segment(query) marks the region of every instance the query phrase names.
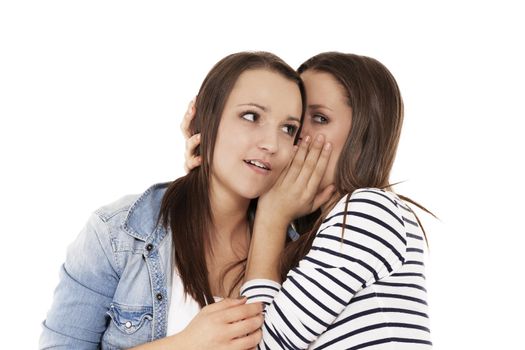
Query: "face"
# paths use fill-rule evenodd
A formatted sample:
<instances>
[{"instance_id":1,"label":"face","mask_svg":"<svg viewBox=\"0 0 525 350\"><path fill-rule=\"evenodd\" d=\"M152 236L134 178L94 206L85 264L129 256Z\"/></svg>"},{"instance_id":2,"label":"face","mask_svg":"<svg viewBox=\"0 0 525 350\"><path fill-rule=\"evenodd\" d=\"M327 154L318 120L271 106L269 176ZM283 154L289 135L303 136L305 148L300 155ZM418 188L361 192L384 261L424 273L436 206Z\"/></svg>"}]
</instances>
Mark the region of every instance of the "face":
<instances>
[{"instance_id":1,"label":"face","mask_svg":"<svg viewBox=\"0 0 525 350\"><path fill-rule=\"evenodd\" d=\"M347 103L347 99L345 90L335 78L330 74L313 70L306 70L301 76L304 82L307 96L307 108L301 134L303 138L308 135L313 138L318 134L324 134L327 142L332 143L332 151L325 175L320 184L320 188L323 188L334 182L336 165L344 145L350 132L352 117L352 109Z\"/></svg>"},{"instance_id":2,"label":"face","mask_svg":"<svg viewBox=\"0 0 525 350\"><path fill-rule=\"evenodd\" d=\"M300 125L300 118L302 110L302 102L300 92L296 83L274 72L263 69L247 70L241 74L229 96L222 114L217 136L212 164L212 188L215 192L220 191L242 198L251 199L258 197L271 187L283 169L291 159L294 137Z\"/></svg>"}]
</instances>

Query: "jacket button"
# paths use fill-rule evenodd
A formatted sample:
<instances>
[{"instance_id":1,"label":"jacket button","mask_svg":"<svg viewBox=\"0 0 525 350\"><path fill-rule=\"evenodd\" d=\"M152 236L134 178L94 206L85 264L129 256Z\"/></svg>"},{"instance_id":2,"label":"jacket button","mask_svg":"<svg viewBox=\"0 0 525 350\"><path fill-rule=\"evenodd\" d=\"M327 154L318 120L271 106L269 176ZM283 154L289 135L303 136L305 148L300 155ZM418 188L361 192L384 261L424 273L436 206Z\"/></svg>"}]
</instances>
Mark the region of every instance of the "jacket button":
<instances>
[{"instance_id":1,"label":"jacket button","mask_svg":"<svg viewBox=\"0 0 525 350\"><path fill-rule=\"evenodd\" d=\"M125 327L129 329L130 327L131 329L132 323L129 321L128 321L125 323Z\"/></svg>"},{"instance_id":2,"label":"jacket button","mask_svg":"<svg viewBox=\"0 0 525 350\"><path fill-rule=\"evenodd\" d=\"M156 299L160 301L164 298L163 297L161 293L157 293L159 294L156 294Z\"/></svg>"},{"instance_id":3,"label":"jacket button","mask_svg":"<svg viewBox=\"0 0 525 350\"><path fill-rule=\"evenodd\" d=\"M153 244L150 243L146 245L146 249L147 251L151 251L153 248Z\"/></svg>"}]
</instances>

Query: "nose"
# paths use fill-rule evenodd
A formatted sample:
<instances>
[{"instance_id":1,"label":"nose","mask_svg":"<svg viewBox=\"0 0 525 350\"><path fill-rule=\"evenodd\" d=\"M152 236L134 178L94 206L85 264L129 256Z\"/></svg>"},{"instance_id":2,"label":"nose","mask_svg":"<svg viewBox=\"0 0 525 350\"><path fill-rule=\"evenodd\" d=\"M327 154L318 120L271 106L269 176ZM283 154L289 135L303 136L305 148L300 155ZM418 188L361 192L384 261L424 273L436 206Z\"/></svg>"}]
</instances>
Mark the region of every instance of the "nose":
<instances>
[{"instance_id":1,"label":"nose","mask_svg":"<svg viewBox=\"0 0 525 350\"><path fill-rule=\"evenodd\" d=\"M278 132L272 127L269 125L260 130L257 145L257 147L269 153L273 154L277 152L279 148Z\"/></svg>"}]
</instances>

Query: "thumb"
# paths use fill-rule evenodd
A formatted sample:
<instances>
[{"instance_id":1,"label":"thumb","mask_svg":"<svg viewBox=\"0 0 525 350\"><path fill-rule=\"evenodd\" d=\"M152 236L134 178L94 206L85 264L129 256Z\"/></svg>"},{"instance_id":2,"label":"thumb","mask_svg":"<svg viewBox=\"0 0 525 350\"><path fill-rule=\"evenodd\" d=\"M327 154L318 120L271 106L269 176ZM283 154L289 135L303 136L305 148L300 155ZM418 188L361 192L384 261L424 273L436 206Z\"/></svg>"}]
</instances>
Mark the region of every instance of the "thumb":
<instances>
[{"instance_id":1,"label":"thumb","mask_svg":"<svg viewBox=\"0 0 525 350\"><path fill-rule=\"evenodd\" d=\"M319 207L327 202L335 191L335 186L332 184L330 184L317 194L314 199L313 202L312 212L318 209Z\"/></svg>"}]
</instances>

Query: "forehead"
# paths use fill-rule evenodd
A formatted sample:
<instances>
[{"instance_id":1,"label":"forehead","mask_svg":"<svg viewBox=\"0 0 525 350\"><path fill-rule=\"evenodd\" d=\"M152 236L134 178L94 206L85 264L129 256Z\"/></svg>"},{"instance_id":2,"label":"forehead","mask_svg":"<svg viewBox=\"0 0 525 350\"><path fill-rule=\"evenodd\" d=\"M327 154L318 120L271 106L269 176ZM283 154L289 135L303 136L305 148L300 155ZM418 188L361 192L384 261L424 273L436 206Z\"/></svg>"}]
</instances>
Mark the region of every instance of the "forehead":
<instances>
[{"instance_id":1,"label":"forehead","mask_svg":"<svg viewBox=\"0 0 525 350\"><path fill-rule=\"evenodd\" d=\"M307 105L315 104L332 105L343 104L347 105L347 98L345 89L336 79L332 74L313 70L308 70L300 75L304 82L307 94Z\"/></svg>"},{"instance_id":2,"label":"forehead","mask_svg":"<svg viewBox=\"0 0 525 350\"><path fill-rule=\"evenodd\" d=\"M228 100L245 101L263 103L269 104L273 102L289 98L295 99L296 98L300 99L300 93L297 84L293 81L275 72L265 69L251 69L242 73L237 80L229 96Z\"/></svg>"}]
</instances>

